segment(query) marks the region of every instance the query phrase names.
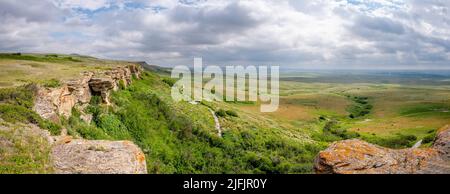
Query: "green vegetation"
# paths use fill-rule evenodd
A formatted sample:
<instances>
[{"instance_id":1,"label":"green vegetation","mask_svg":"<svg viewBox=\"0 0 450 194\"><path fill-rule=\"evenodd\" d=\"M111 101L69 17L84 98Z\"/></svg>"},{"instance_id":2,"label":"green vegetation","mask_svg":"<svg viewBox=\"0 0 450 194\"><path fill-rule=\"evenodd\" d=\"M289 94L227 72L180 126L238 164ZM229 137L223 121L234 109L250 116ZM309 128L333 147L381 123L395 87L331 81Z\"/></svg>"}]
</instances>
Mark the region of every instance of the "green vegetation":
<instances>
[{"instance_id":1,"label":"green vegetation","mask_svg":"<svg viewBox=\"0 0 450 194\"><path fill-rule=\"evenodd\" d=\"M241 130L231 129L223 132L223 138L217 136L213 130L213 120L206 107L199 105L194 105L184 102L174 103L170 97L170 87L157 75L147 73L142 80L137 80L125 90L121 90L112 94L112 101L117 106L107 107L100 104L97 96L93 98L87 110L93 114L93 120L90 126L79 118L79 111L75 110L66 123L69 133L73 135L91 139L131 140L138 144L146 154L148 169L149 173L308 173L312 172L312 163L316 153L324 147L313 144L303 144L290 140L285 139L271 132L273 130ZM237 112L230 110L218 109L220 113L231 118L239 118ZM206 118L209 122L201 121Z\"/></svg>"},{"instance_id":2,"label":"green vegetation","mask_svg":"<svg viewBox=\"0 0 450 194\"><path fill-rule=\"evenodd\" d=\"M272 113L262 113L258 110L261 102L209 102L203 101L196 105L185 102L174 102L170 95L170 88L176 80L169 78L166 71L162 75L148 71L143 73L143 80L135 80L131 86L127 86L123 81L118 82L120 90L111 94L112 106L103 105L101 96L93 96L89 105L85 109L73 108L70 118L61 118L59 125L44 120L32 111L35 85L26 83L40 83L47 87L60 87L59 79L78 76L81 71L103 69L107 69L122 62L113 62L78 56L50 54L45 55L16 53L0 55L0 87L24 86L0 89L0 118L8 124L15 125L32 123L50 131L53 135L60 134L61 125L65 127L70 135L87 139L132 140L145 152L149 173L312 173L313 158L333 141L357 138L379 145L392 148L409 148L422 138L425 147L431 145L436 135L436 129L448 123L450 116L450 87L446 85L399 85L379 83L375 77L369 82L355 82L351 76L340 78L331 76L327 77L318 73L302 78L290 78L280 82L280 102L279 111ZM48 151L39 138L20 136L12 137L13 132L0 131L0 173L30 173L51 171L47 166ZM214 110L219 119L222 130L222 137L218 136L210 110ZM92 123L87 123L82 118L81 111L92 115ZM12 150L20 150L16 156L10 154ZM402 78L402 82L410 83L409 78ZM386 83L395 83L393 79L387 79ZM426 83L438 83L437 78ZM4 139L8 140L7 144L3 144ZM34 151L33 145L39 145Z\"/></svg>"},{"instance_id":3,"label":"green vegetation","mask_svg":"<svg viewBox=\"0 0 450 194\"><path fill-rule=\"evenodd\" d=\"M399 112L400 115L405 116L450 116L450 105L442 103L421 103L419 104L415 104L403 107Z\"/></svg>"},{"instance_id":4,"label":"green vegetation","mask_svg":"<svg viewBox=\"0 0 450 194\"><path fill-rule=\"evenodd\" d=\"M412 146L416 143L418 139L415 135L403 134L398 133L394 135L388 136L378 136L375 134L368 134L360 133L353 131L349 131L345 129L341 126L337 120L332 120L330 121L326 121L322 130L317 133L313 134L313 138L318 141L332 142L342 140L358 138L364 140L368 142L390 148L394 148L398 149L403 148L408 148ZM423 143L430 143L429 139L432 138L434 139L435 133L430 133L426 138Z\"/></svg>"},{"instance_id":5,"label":"green vegetation","mask_svg":"<svg viewBox=\"0 0 450 194\"><path fill-rule=\"evenodd\" d=\"M126 88L125 83L123 80L119 80L119 84L117 85L119 85L119 89L123 90L124 89Z\"/></svg>"},{"instance_id":6,"label":"green vegetation","mask_svg":"<svg viewBox=\"0 0 450 194\"><path fill-rule=\"evenodd\" d=\"M9 130L0 130L0 174L34 174L51 173L52 171L50 157L50 147L46 139L42 137L34 135L33 133L20 126L8 126Z\"/></svg>"},{"instance_id":7,"label":"green vegetation","mask_svg":"<svg viewBox=\"0 0 450 194\"><path fill-rule=\"evenodd\" d=\"M368 115L373 107L370 103L369 105L368 97L352 96L346 96L354 102L348 109L349 114L349 118L353 119L354 118L359 118Z\"/></svg>"},{"instance_id":8,"label":"green vegetation","mask_svg":"<svg viewBox=\"0 0 450 194\"><path fill-rule=\"evenodd\" d=\"M237 112L233 110L228 110L220 109L215 112L216 116L221 117L231 116L232 117L239 117Z\"/></svg>"},{"instance_id":9,"label":"green vegetation","mask_svg":"<svg viewBox=\"0 0 450 194\"><path fill-rule=\"evenodd\" d=\"M232 110L229 110L225 111L228 116L237 117L238 117L238 113L236 111Z\"/></svg>"},{"instance_id":10,"label":"green vegetation","mask_svg":"<svg viewBox=\"0 0 450 194\"><path fill-rule=\"evenodd\" d=\"M59 125L43 119L36 113L32 110L34 98L34 93L36 90L36 84L28 84L28 85L16 88L0 89L0 117L5 121L12 123L28 123L35 124L42 128L50 131L54 135L59 134L61 129Z\"/></svg>"},{"instance_id":11,"label":"green vegetation","mask_svg":"<svg viewBox=\"0 0 450 194\"><path fill-rule=\"evenodd\" d=\"M417 142L418 138L414 135L395 134L395 135L388 137L378 137L375 135L369 135L363 136L363 138L362 139L370 143L377 144L385 147L398 149L405 148L409 148L411 147Z\"/></svg>"},{"instance_id":12,"label":"green vegetation","mask_svg":"<svg viewBox=\"0 0 450 194\"><path fill-rule=\"evenodd\" d=\"M52 79L45 81L43 84L44 87L52 88L56 88L61 86L61 84L59 80L57 79Z\"/></svg>"},{"instance_id":13,"label":"green vegetation","mask_svg":"<svg viewBox=\"0 0 450 194\"><path fill-rule=\"evenodd\" d=\"M171 87L175 84L177 80L167 77L166 77L162 79L162 81Z\"/></svg>"},{"instance_id":14,"label":"green vegetation","mask_svg":"<svg viewBox=\"0 0 450 194\"><path fill-rule=\"evenodd\" d=\"M214 113L219 117L225 117L227 114L225 110L221 109L218 110Z\"/></svg>"},{"instance_id":15,"label":"green vegetation","mask_svg":"<svg viewBox=\"0 0 450 194\"><path fill-rule=\"evenodd\" d=\"M6 53L0 53L0 59L5 59L24 60L34 61L43 62L50 62L54 63L61 62L81 62L81 60L77 59L72 58L74 57L68 56L63 56L48 54L50 55L33 55L29 54L13 53L12 54Z\"/></svg>"}]
</instances>

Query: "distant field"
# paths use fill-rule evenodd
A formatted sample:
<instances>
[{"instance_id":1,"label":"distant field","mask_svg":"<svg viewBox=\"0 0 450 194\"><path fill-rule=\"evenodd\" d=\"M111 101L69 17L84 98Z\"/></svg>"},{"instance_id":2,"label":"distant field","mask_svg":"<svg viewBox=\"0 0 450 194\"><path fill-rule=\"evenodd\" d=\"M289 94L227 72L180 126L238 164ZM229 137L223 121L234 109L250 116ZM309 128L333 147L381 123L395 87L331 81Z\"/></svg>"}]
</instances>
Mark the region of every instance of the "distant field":
<instances>
[{"instance_id":1,"label":"distant field","mask_svg":"<svg viewBox=\"0 0 450 194\"><path fill-rule=\"evenodd\" d=\"M330 72L322 72L286 73L282 75L280 86L280 106L278 111L273 113L259 113L259 106L249 104L245 105L238 105L239 109L287 123L293 128L303 129L312 133L323 128L324 120L336 120L339 130L353 131L370 138L374 137L387 138L399 135L412 135L420 139L430 135L430 131L435 131L446 124L450 124L450 85L447 81L450 77L450 72L396 72L342 72L338 71L334 74ZM354 100L358 98L368 99L360 102ZM352 114L362 114L356 116Z\"/></svg>"}]
</instances>

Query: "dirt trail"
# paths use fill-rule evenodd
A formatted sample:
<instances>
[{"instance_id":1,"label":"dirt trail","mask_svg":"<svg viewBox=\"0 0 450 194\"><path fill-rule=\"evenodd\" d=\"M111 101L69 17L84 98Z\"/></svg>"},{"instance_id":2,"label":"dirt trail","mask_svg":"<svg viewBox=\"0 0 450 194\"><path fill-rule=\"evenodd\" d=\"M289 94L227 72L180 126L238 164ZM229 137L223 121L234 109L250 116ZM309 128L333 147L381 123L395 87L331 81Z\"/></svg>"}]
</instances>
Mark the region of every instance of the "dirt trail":
<instances>
[{"instance_id":1,"label":"dirt trail","mask_svg":"<svg viewBox=\"0 0 450 194\"><path fill-rule=\"evenodd\" d=\"M222 137L222 132L219 120L215 113L212 109L208 108L212 115L214 119L215 124L215 128L218 132L218 136L221 137Z\"/></svg>"}]
</instances>

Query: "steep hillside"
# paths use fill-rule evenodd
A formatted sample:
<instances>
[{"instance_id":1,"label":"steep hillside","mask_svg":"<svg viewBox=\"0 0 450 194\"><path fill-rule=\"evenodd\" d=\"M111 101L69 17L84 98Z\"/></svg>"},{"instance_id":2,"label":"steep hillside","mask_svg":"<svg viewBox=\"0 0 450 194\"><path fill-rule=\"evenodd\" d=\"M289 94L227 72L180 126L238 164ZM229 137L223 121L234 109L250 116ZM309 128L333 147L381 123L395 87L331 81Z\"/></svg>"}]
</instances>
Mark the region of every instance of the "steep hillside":
<instances>
[{"instance_id":1,"label":"steep hillside","mask_svg":"<svg viewBox=\"0 0 450 194\"><path fill-rule=\"evenodd\" d=\"M125 153L125 161L145 159L147 173L312 173L314 155L325 146L312 140L307 133L283 126L268 118L238 110L224 102L202 102L198 103L174 102L170 96L171 79L166 77L166 73L156 70L142 72L134 69L135 64L127 62L107 61L86 57L80 57L44 55L2 55L1 65L11 73L18 69L16 78L4 77L0 81L9 86L18 86L1 89L0 117L6 125L10 123L30 125L42 131L48 131L48 145L41 141L42 149L40 159L28 160L29 165L41 165L35 172L40 173L136 173L141 171L140 163L136 163L136 168L129 169L125 167L127 163L122 164L123 169L94 163L110 156L117 147L117 153ZM118 147L125 140L133 142L140 147L137 152L131 147ZM15 165L18 169L4 171L8 173L29 172ZM124 157L106 159L114 166ZM5 142L15 141L11 136L1 135ZM1 151L2 157L13 155L20 153ZM28 63L39 64L22 69ZM221 132L219 135L216 125L221 125ZM140 156L140 149L146 156ZM120 169L117 171L110 171L106 169ZM43 68L40 72L33 68Z\"/></svg>"}]
</instances>

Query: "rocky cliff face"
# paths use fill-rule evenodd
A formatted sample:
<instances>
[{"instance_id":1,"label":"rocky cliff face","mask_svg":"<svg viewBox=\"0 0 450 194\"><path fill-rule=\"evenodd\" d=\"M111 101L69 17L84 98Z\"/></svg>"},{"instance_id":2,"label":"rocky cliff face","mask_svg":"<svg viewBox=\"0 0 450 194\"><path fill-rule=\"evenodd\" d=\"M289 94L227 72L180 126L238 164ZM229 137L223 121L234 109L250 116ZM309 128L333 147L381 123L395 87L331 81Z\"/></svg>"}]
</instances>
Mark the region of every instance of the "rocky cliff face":
<instances>
[{"instance_id":1,"label":"rocky cliff face","mask_svg":"<svg viewBox=\"0 0 450 194\"><path fill-rule=\"evenodd\" d=\"M82 73L78 79L71 80L63 84L63 86L58 88L51 88L39 87L33 110L46 119L57 121L60 116L70 117L72 108L77 105L82 107L88 103L93 95L100 95L104 103L109 104L109 94L111 90L117 90L121 82L125 87L132 83L132 77L140 78L141 74L141 68L137 65L126 65L128 66L118 67L111 70L100 72L88 72Z\"/></svg>"},{"instance_id":2,"label":"rocky cliff face","mask_svg":"<svg viewBox=\"0 0 450 194\"><path fill-rule=\"evenodd\" d=\"M360 140L347 140L334 143L327 149L319 153L316 158L314 167L316 172L322 174L326 173L341 174L433 174L450 173L450 125L440 129L432 147L424 149L416 148L397 150L390 149L370 144Z\"/></svg>"},{"instance_id":3,"label":"rocky cliff face","mask_svg":"<svg viewBox=\"0 0 450 194\"><path fill-rule=\"evenodd\" d=\"M51 155L53 163L53 167L56 173L93 173L97 174L108 173L130 174L141 173L146 173L146 167L145 156L138 146L128 141L112 141L94 140L72 139L72 137L61 134L61 136L52 137L52 150ZM110 105L109 96L111 90L117 90L121 84L125 87L132 83L132 77L141 78L141 67L137 65L128 65L101 72L87 72L80 74L80 78L68 81L58 88L51 88L39 87L35 102L34 111L38 113L41 117L58 122L61 116L70 117L73 107L79 106L82 114L81 118L90 123L91 116L83 113L83 107L86 107L94 95L99 95L104 103Z\"/></svg>"}]
</instances>

